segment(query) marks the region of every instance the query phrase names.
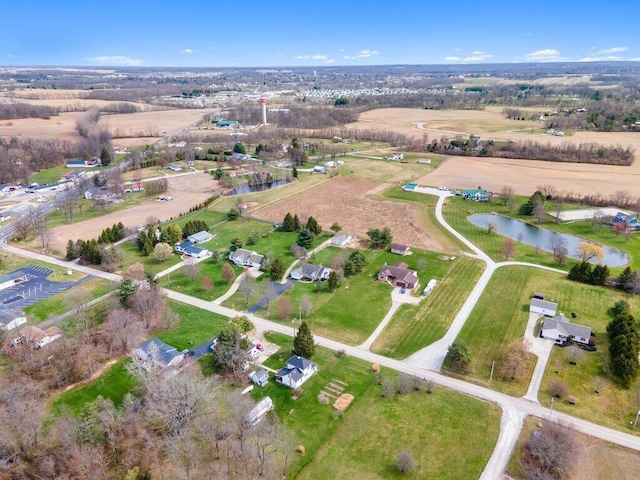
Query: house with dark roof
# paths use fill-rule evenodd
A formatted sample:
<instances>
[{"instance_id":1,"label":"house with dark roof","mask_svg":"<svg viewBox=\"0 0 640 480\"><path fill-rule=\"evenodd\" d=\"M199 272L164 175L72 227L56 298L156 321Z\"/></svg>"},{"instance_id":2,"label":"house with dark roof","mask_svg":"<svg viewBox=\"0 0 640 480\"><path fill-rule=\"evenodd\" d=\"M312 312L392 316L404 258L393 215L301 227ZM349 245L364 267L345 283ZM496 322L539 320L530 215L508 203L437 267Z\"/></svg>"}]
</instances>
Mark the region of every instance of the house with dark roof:
<instances>
[{"instance_id":1,"label":"house with dark roof","mask_svg":"<svg viewBox=\"0 0 640 480\"><path fill-rule=\"evenodd\" d=\"M320 265L316 265L308 263L302 263L298 268L293 270L290 274L291 278L295 280L298 280L314 282L320 280L324 280L328 279L331 271L331 269L327 267Z\"/></svg>"},{"instance_id":2,"label":"house with dark roof","mask_svg":"<svg viewBox=\"0 0 640 480\"><path fill-rule=\"evenodd\" d=\"M403 262L399 262L391 266L385 263L384 265L378 274L377 279L380 281L388 282L395 286L404 288L413 289L417 286L419 279L416 272L407 268L407 264Z\"/></svg>"},{"instance_id":3,"label":"house with dark roof","mask_svg":"<svg viewBox=\"0 0 640 480\"><path fill-rule=\"evenodd\" d=\"M545 318L541 326L540 337L552 339L559 344L563 344L570 340L585 344L589 344L591 336L591 328L586 326L571 323L569 319L562 315L556 315L550 318Z\"/></svg>"},{"instance_id":4,"label":"house with dark roof","mask_svg":"<svg viewBox=\"0 0 640 480\"><path fill-rule=\"evenodd\" d=\"M640 222L637 218L632 215L628 214L624 212L619 212L610 220L610 225L622 224L626 225L627 230L633 230L635 231L640 230Z\"/></svg>"},{"instance_id":5,"label":"house with dark roof","mask_svg":"<svg viewBox=\"0 0 640 480\"><path fill-rule=\"evenodd\" d=\"M294 389L298 388L314 374L317 372L317 364L303 357L294 355L287 362L286 366L276 372L276 382Z\"/></svg>"},{"instance_id":6,"label":"house with dark roof","mask_svg":"<svg viewBox=\"0 0 640 480\"><path fill-rule=\"evenodd\" d=\"M240 248L229 253L229 260L235 264L240 266L253 267L259 267L262 263L264 257L256 252L245 249Z\"/></svg>"},{"instance_id":7,"label":"house with dark roof","mask_svg":"<svg viewBox=\"0 0 640 480\"><path fill-rule=\"evenodd\" d=\"M154 368L160 370L170 367L176 367L184 358L184 354L173 347L156 338L152 338L135 349L134 354L137 357L143 362L143 367L148 370Z\"/></svg>"},{"instance_id":8,"label":"house with dark roof","mask_svg":"<svg viewBox=\"0 0 640 480\"><path fill-rule=\"evenodd\" d=\"M393 243L391 246L391 252L395 254L403 255L407 255L411 253L411 250L409 246L398 243Z\"/></svg>"},{"instance_id":9,"label":"house with dark roof","mask_svg":"<svg viewBox=\"0 0 640 480\"><path fill-rule=\"evenodd\" d=\"M267 385L269 377L267 371L264 369L260 369L257 371L252 372L249 376L250 380L255 384L261 387L263 387Z\"/></svg>"},{"instance_id":10,"label":"house with dark roof","mask_svg":"<svg viewBox=\"0 0 640 480\"><path fill-rule=\"evenodd\" d=\"M195 246L191 241L186 241L181 243L176 243L174 246L175 251L182 254L196 259L203 258L213 255L209 250Z\"/></svg>"}]
</instances>

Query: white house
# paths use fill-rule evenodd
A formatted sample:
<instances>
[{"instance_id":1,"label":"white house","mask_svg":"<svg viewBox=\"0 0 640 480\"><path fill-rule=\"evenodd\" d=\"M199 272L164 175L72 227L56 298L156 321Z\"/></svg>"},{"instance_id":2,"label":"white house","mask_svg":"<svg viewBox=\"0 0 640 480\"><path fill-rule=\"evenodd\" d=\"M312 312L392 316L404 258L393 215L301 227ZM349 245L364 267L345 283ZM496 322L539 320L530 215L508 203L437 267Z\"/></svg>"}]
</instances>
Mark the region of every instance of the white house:
<instances>
[{"instance_id":1,"label":"white house","mask_svg":"<svg viewBox=\"0 0 640 480\"><path fill-rule=\"evenodd\" d=\"M1 277L0 278L0 290L6 289L24 282L29 280L29 276L21 270L17 270Z\"/></svg>"},{"instance_id":2,"label":"white house","mask_svg":"<svg viewBox=\"0 0 640 480\"><path fill-rule=\"evenodd\" d=\"M264 257L256 252L245 249L240 248L229 253L229 260L235 264L240 266L255 267L260 267Z\"/></svg>"},{"instance_id":3,"label":"white house","mask_svg":"<svg viewBox=\"0 0 640 480\"><path fill-rule=\"evenodd\" d=\"M252 372L249 376L250 380L255 384L261 387L263 387L267 385L268 381L268 375L267 371L263 369L260 369L257 371Z\"/></svg>"},{"instance_id":4,"label":"white house","mask_svg":"<svg viewBox=\"0 0 640 480\"><path fill-rule=\"evenodd\" d=\"M255 425L261 421L265 417L269 411L273 409L273 403L272 399L268 396L266 396L257 403L255 407L246 414L244 418L245 425L251 426Z\"/></svg>"},{"instance_id":5,"label":"white house","mask_svg":"<svg viewBox=\"0 0 640 480\"><path fill-rule=\"evenodd\" d=\"M316 265L308 263L302 263L301 266L291 272L290 275L292 279L297 280L309 281L314 282L318 280L324 280L328 279L332 269L320 265Z\"/></svg>"},{"instance_id":6,"label":"white house","mask_svg":"<svg viewBox=\"0 0 640 480\"><path fill-rule=\"evenodd\" d=\"M188 236L187 235L187 240L193 243L193 244L204 243L212 239L217 235L215 234L211 234L210 232L206 231L200 231L196 233Z\"/></svg>"},{"instance_id":7,"label":"white house","mask_svg":"<svg viewBox=\"0 0 640 480\"><path fill-rule=\"evenodd\" d=\"M312 170L312 173L318 173L325 174L326 172L326 167L317 165L318 166L314 166Z\"/></svg>"},{"instance_id":8,"label":"white house","mask_svg":"<svg viewBox=\"0 0 640 480\"><path fill-rule=\"evenodd\" d=\"M175 251L182 254L198 259L207 257L213 255L209 250L197 247L190 241L180 243L176 243L174 246Z\"/></svg>"},{"instance_id":9,"label":"white house","mask_svg":"<svg viewBox=\"0 0 640 480\"><path fill-rule=\"evenodd\" d=\"M30 325L22 328L20 335L22 342L33 346L37 348L41 348L46 345L56 340L62 336L62 332L59 327L53 326L43 331L40 327Z\"/></svg>"},{"instance_id":10,"label":"white house","mask_svg":"<svg viewBox=\"0 0 640 480\"><path fill-rule=\"evenodd\" d=\"M276 382L294 389L298 388L305 382L315 373L317 372L317 364L303 357L294 355L287 362L286 366L276 372Z\"/></svg>"},{"instance_id":11,"label":"white house","mask_svg":"<svg viewBox=\"0 0 640 480\"><path fill-rule=\"evenodd\" d=\"M531 301L529 311L531 313L535 313L539 315L543 315L547 317L551 317L555 316L557 312L558 304L554 302L547 301L539 298L532 298Z\"/></svg>"},{"instance_id":12,"label":"white house","mask_svg":"<svg viewBox=\"0 0 640 480\"><path fill-rule=\"evenodd\" d=\"M24 312L20 310L6 309L0 309L0 329L8 331L27 322L27 318Z\"/></svg>"},{"instance_id":13,"label":"white house","mask_svg":"<svg viewBox=\"0 0 640 480\"><path fill-rule=\"evenodd\" d=\"M154 367L160 370L178 365L184 358L184 354L180 352L174 347L168 345L156 338L152 338L135 349L134 355L142 360L144 368L148 370Z\"/></svg>"},{"instance_id":14,"label":"white house","mask_svg":"<svg viewBox=\"0 0 640 480\"><path fill-rule=\"evenodd\" d=\"M572 339L577 342L585 344L589 344L591 336L591 329L592 328L576 324L572 324L569 319L561 315L556 315L551 318L545 318L541 327L540 336L543 338L553 339L557 343L562 344Z\"/></svg>"},{"instance_id":15,"label":"white house","mask_svg":"<svg viewBox=\"0 0 640 480\"><path fill-rule=\"evenodd\" d=\"M391 252L395 254L403 255L407 255L411 253L411 251L409 246L397 243L393 243L391 246Z\"/></svg>"},{"instance_id":16,"label":"white house","mask_svg":"<svg viewBox=\"0 0 640 480\"><path fill-rule=\"evenodd\" d=\"M332 245L340 247L343 247L349 244L353 239L353 235L345 233L339 232L332 238Z\"/></svg>"}]
</instances>

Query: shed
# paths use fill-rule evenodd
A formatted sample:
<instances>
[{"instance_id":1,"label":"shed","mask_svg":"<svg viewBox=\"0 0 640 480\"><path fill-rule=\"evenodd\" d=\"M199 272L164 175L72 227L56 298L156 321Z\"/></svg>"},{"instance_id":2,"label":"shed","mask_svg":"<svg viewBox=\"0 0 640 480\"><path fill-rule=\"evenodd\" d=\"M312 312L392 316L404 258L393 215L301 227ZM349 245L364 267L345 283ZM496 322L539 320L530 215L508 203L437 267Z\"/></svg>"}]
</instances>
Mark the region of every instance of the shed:
<instances>
[{"instance_id":1,"label":"shed","mask_svg":"<svg viewBox=\"0 0 640 480\"><path fill-rule=\"evenodd\" d=\"M252 373L250 375L250 380L255 384L261 387L263 387L267 385L269 377L267 372L264 368Z\"/></svg>"},{"instance_id":2,"label":"shed","mask_svg":"<svg viewBox=\"0 0 640 480\"><path fill-rule=\"evenodd\" d=\"M272 399L268 396L266 396L257 403L255 407L250 410L244 417L244 421L246 425L251 426L255 425L261 421L266 415L269 411L273 409L273 403Z\"/></svg>"}]
</instances>

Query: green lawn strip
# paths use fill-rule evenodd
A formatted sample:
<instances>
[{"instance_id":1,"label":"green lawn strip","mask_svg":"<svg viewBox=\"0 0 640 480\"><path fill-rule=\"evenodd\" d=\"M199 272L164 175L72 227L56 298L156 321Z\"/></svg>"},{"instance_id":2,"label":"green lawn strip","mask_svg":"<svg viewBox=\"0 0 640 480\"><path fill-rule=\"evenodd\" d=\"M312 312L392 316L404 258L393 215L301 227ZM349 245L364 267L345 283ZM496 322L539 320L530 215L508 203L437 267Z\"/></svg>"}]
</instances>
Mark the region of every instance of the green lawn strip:
<instances>
[{"instance_id":1,"label":"green lawn strip","mask_svg":"<svg viewBox=\"0 0 640 480\"><path fill-rule=\"evenodd\" d=\"M509 381L496 374L490 385L489 382L493 361L496 361L499 370L501 359L508 346L516 339L524 336L528 319L529 300L533 292L532 279L545 274L559 280L563 275L545 272L529 267L511 266L497 269L458 336L457 340L467 344L472 361L472 372L464 377L468 380L484 385L514 396L521 396L526 393L530 379L530 374L521 380ZM527 368L531 374L538 358L530 354ZM544 291L551 297L555 292L548 289Z\"/></svg>"},{"instance_id":2,"label":"green lawn strip","mask_svg":"<svg viewBox=\"0 0 640 480\"><path fill-rule=\"evenodd\" d=\"M212 339L217 336L228 322L229 319L220 315L194 307L194 306L171 300L168 301L169 307L179 315L180 319L179 325L171 330L159 332L154 335L164 342L175 347L179 350L183 350L200 345Z\"/></svg>"},{"instance_id":3,"label":"green lawn strip","mask_svg":"<svg viewBox=\"0 0 640 480\"><path fill-rule=\"evenodd\" d=\"M500 413L496 406L438 387L430 396L423 391L385 398L380 397L381 387L377 385L369 364L351 357L337 358L333 352L318 347L313 360L319 364L319 372L304 384L301 397L293 401L290 389L275 383L272 374L269 386L252 391L255 399L268 395L274 400L275 411L282 423L296 435L296 442L306 447L306 455L295 458L290 473L297 478L401 478L394 466L395 454L402 450L410 451L416 461L416 468L411 475L417 478L477 478L492 452L498 433ZM322 405L317 400L318 394L334 379L347 383L344 393L354 394L355 400L341 417L334 419L332 404ZM268 340L281 345L285 351L271 357L266 363L271 368L280 368L284 363L292 342L291 337L269 333ZM384 370L385 375L395 376L394 372Z\"/></svg>"},{"instance_id":4,"label":"green lawn strip","mask_svg":"<svg viewBox=\"0 0 640 480\"><path fill-rule=\"evenodd\" d=\"M73 172L77 168L67 168L66 164L55 167L45 169L32 174L29 178L30 183L38 183L42 185L55 183L61 180L62 176L67 173ZM82 171L93 172L100 170L99 166L91 168L82 168Z\"/></svg>"},{"instance_id":5,"label":"green lawn strip","mask_svg":"<svg viewBox=\"0 0 640 480\"><path fill-rule=\"evenodd\" d=\"M120 406L126 394L132 391L135 386L135 380L129 374L125 368L130 359L123 359L114 364L102 375L98 378L83 385L74 388L60 394L53 402L52 406L54 412L62 413L65 408L70 409L74 414L79 414L84 404L94 401L100 396L113 401L115 405Z\"/></svg>"},{"instance_id":6,"label":"green lawn strip","mask_svg":"<svg viewBox=\"0 0 640 480\"><path fill-rule=\"evenodd\" d=\"M384 192L383 198L393 200L411 203L417 208L417 217L421 225L426 232L442 245L444 251L467 251L470 249L450 232L442 226L435 216L435 207L438 200L438 196L405 191L400 187L392 187Z\"/></svg>"},{"instance_id":7,"label":"green lawn strip","mask_svg":"<svg viewBox=\"0 0 640 480\"><path fill-rule=\"evenodd\" d=\"M124 242L117 247L122 254L123 260L122 272L126 272L128 267L138 262L143 264L145 272L153 276L160 272L165 270L174 265L182 261L181 255L177 254L177 253L169 257L169 259L164 262L160 262L152 255L147 256L143 255L136 245L131 242Z\"/></svg>"},{"instance_id":8,"label":"green lawn strip","mask_svg":"<svg viewBox=\"0 0 640 480\"><path fill-rule=\"evenodd\" d=\"M468 257L459 257L452 262L436 259L429 263L424 274L420 275L422 287L432 278L439 279L438 283L434 291L417 306L409 305L403 305L396 313L390 322L373 344L371 350L376 353L394 358L404 358L444 336L460 308L477 282L484 268L484 263Z\"/></svg>"},{"instance_id":9,"label":"green lawn strip","mask_svg":"<svg viewBox=\"0 0 640 480\"><path fill-rule=\"evenodd\" d=\"M233 283L227 283L222 280L222 267L225 261L214 263L210 258L198 263L202 277L194 281L185 276L182 268L160 278L160 282L161 286L173 290L204 300L211 301L219 297L228 291ZM206 277L213 281L213 287L208 290L203 287L202 279ZM230 264L237 276L243 273L244 268Z\"/></svg>"},{"instance_id":10,"label":"green lawn strip","mask_svg":"<svg viewBox=\"0 0 640 480\"><path fill-rule=\"evenodd\" d=\"M98 298L116 288L110 281L97 278L93 278L87 282L74 288L57 294L24 308L24 312L38 323L45 321L50 316L56 316L66 312L72 309L67 299L77 289L81 289L87 291L87 297L88 301Z\"/></svg>"}]
</instances>

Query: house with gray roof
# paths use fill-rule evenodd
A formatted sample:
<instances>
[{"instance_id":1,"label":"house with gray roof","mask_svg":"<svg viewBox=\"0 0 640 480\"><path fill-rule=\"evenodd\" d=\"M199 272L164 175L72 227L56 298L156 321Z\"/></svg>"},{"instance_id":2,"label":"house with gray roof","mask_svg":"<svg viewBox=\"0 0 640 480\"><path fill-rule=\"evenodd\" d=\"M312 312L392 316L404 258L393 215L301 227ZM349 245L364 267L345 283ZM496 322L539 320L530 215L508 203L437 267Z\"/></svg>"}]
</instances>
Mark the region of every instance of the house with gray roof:
<instances>
[{"instance_id":1,"label":"house with gray roof","mask_svg":"<svg viewBox=\"0 0 640 480\"><path fill-rule=\"evenodd\" d=\"M302 263L298 268L293 270L290 274L291 278L295 280L299 280L313 282L320 280L324 280L328 279L330 274L332 270L330 268L320 265L316 265L308 263Z\"/></svg>"},{"instance_id":2,"label":"house with gray roof","mask_svg":"<svg viewBox=\"0 0 640 480\"><path fill-rule=\"evenodd\" d=\"M187 237L187 240L193 243L194 244L203 243L207 242L212 239L217 235L213 234L207 231L201 231L196 233L195 233Z\"/></svg>"},{"instance_id":3,"label":"house with gray roof","mask_svg":"<svg viewBox=\"0 0 640 480\"><path fill-rule=\"evenodd\" d=\"M19 284L25 282L30 278L28 274L21 270L17 270L1 277L0 278L0 290L6 289Z\"/></svg>"},{"instance_id":4,"label":"house with gray roof","mask_svg":"<svg viewBox=\"0 0 640 480\"><path fill-rule=\"evenodd\" d=\"M589 327L571 323L568 318L562 315L556 315L551 318L545 318L541 328L540 337L552 339L559 344L563 344L570 340L585 344L589 344L591 336L591 328Z\"/></svg>"},{"instance_id":5,"label":"house with gray roof","mask_svg":"<svg viewBox=\"0 0 640 480\"><path fill-rule=\"evenodd\" d=\"M549 317L552 317L556 315L558 307L558 303L548 301L543 299L535 297L531 299L530 304L529 312Z\"/></svg>"},{"instance_id":6,"label":"house with gray roof","mask_svg":"<svg viewBox=\"0 0 640 480\"><path fill-rule=\"evenodd\" d=\"M14 309L0 308L0 329L6 331L11 330L27 322L26 314L21 310Z\"/></svg>"},{"instance_id":7,"label":"house with gray roof","mask_svg":"<svg viewBox=\"0 0 640 480\"><path fill-rule=\"evenodd\" d=\"M235 264L240 266L253 267L259 267L262 263L264 257L254 251L247 250L247 249L240 248L229 253L229 260Z\"/></svg>"},{"instance_id":8,"label":"house with gray roof","mask_svg":"<svg viewBox=\"0 0 640 480\"><path fill-rule=\"evenodd\" d=\"M332 245L340 247L343 247L349 244L353 239L353 235L347 233L339 232L340 233L336 233L332 239Z\"/></svg>"},{"instance_id":9,"label":"house with gray roof","mask_svg":"<svg viewBox=\"0 0 640 480\"><path fill-rule=\"evenodd\" d=\"M314 374L317 372L317 364L303 357L294 355L287 362L286 366L276 372L276 382L294 389L298 388Z\"/></svg>"},{"instance_id":10,"label":"house with gray roof","mask_svg":"<svg viewBox=\"0 0 640 480\"><path fill-rule=\"evenodd\" d=\"M152 338L135 349L134 353L143 363L144 368L150 370L153 368L160 370L170 367L175 367L183 360L184 354L173 347L163 342L157 338Z\"/></svg>"}]
</instances>

